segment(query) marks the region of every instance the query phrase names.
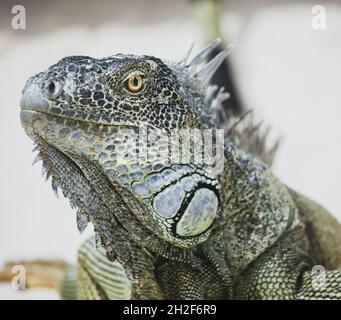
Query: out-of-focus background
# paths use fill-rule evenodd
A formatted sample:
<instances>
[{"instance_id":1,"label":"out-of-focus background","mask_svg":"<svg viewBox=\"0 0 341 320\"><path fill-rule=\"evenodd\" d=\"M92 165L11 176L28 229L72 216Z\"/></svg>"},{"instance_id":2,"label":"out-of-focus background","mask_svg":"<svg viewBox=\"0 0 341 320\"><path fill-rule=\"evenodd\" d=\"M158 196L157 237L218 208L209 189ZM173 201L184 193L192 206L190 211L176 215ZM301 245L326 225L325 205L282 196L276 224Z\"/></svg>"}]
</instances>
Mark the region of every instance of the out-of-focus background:
<instances>
[{"instance_id":1,"label":"out-of-focus background","mask_svg":"<svg viewBox=\"0 0 341 320\"><path fill-rule=\"evenodd\" d=\"M198 51L210 35L195 18L193 1L180 0L172 1L143 0L135 1L112 0L88 1L5 1L0 2L0 141L1 145L0 172L0 266L7 260L46 258L60 258L70 262L76 262L76 251L81 242L92 232L90 227L82 236L77 232L75 213L61 195L59 201L54 195L49 185L45 185L40 175L40 165L30 167L34 156L31 152L32 144L21 128L19 118L19 104L21 91L28 77L45 69L67 55L86 55L101 57L120 52L125 53L148 54L171 59L181 59L193 42ZM257 116L272 126L272 137L283 137L274 166L274 171L285 183L319 202L331 211L341 220L341 142L341 3L337 1L291 1L229 0L219 2L221 33L226 43L235 42L230 59L234 79L243 107L254 109ZM8 285L0 284L0 299L55 299L59 296L51 290L36 290L17 292ZM14 30L11 25L14 14L10 13L15 4L23 5L26 10L26 30ZM322 29L316 29L316 5L321 5L326 17L317 23L325 23Z\"/></svg>"}]
</instances>

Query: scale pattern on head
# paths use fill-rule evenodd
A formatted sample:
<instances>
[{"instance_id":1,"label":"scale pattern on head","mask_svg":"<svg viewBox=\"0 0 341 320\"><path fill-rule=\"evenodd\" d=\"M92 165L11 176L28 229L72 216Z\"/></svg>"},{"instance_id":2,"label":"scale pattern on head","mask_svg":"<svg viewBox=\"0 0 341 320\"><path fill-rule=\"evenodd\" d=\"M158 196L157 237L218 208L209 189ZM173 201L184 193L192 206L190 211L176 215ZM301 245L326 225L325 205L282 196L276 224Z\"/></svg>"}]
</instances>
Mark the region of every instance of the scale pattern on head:
<instances>
[{"instance_id":1,"label":"scale pattern on head","mask_svg":"<svg viewBox=\"0 0 341 320\"><path fill-rule=\"evenodd\" d=\"M111 192L120 196L121 210L109 208L110 213L128 230L134 224L119 213L131 210L140 223L140 230L133 230L140 242L139 235L148 234L147 230L159 238L181 247L188 247L206 240L220 214L219 185L217 178L205 165L174 163L169 156L160 156L160 147L168 148L175 142L170 140L172 130L187 128L215 128L217 119L217 106L228 96L223 91L209 85L209 80L226 56L226 49L206 64L206 59L220 41L214 41L188 63L188 56L179 63L165 61L149 56L140 56L119 54L101 59L79 56L67 57L43 72L29 79L23 91L22 106L22 122L26 131L38 144L48 175L52 175L54 186L59 185L67 197L82 211L77 217L82 230L88 219L96 225L103 225L100 217L96 216L80 201L83 190L70 190L69 182L63 181L65 167L61 167L50 159L57 156L67 158L66 168L70 162L73 171L76 167L82 177L82 189L86 180L90 189L102 198L113 198L101 184L96 184L98 177L106 177L112 186ZM157 140L141 140L141 128L157 133ZM191 145L181 144L182 152L193 153ZM53 147L53 153L48 152L48 145Z\"/></svg>"},{"instance_id":2,"label":"scale pattern on head","mask_svg":"<svg viewBox=\"0 0 341 320\"><path fill-rule=\"evenodd\" d=\"M139 125L141 121L163 129L179 127L184 120L185 115L189 110L189 106L184 105L179 93L180 89L176 77L169 67L159 59L148 56L138 56L118 54L104 59L96 59L84 56L78 56L66 57L45 71L30 79L25 87L29 87L35 84L40 87L44 94L49 106L45 112L69 118L104 124L124 124Z\"/></svg>"}]
</instances>

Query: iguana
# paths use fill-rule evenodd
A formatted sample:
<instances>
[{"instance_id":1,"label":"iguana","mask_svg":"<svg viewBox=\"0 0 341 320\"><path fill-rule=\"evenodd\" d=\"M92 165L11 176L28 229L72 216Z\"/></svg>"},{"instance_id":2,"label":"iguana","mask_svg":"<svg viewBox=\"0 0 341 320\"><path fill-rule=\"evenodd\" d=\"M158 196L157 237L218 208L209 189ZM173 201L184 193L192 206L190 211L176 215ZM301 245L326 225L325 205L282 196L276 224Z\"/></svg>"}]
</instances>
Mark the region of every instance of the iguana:
<instances>
[{"instance_id":1,"label":"iguana","mask_svg":"<svg viewBox=\"0 0 341 320\"><path fill-rule=\"evenodd\" d=\"M265 149L265 136L258 125L242 119L234 121L228 116L221 117L220 104L228 96L223 89L210 85L210 79L229 52L225 49L207 63L207 58L220 41L216 40L191 59L189 54L179 62L164 60L155 57L119 54L100 59L83 56L66 57L46 70L30 78L23 89L21 103L21 122L27 134L34 142L47 177L52 176L52 187L56 192L59 187L77 210L77 227L82 231L90 220L94 226L98 250L88 242L81 249L78 270L77 297L83 298L186 299L341 299L341 227L337 220L317 204L289 188L272 174L270 166L272 152ZM202 148L211 144L213 152L206 156ZM183 132L195 132L188 141ZM315 272L318 265L324 266L325 272ZM212 132L211 139L205 140L206 132ZM199 155L206 161L192 160ZM222 159L223 167L216 166Z\"/></svg>"}]
</instances>

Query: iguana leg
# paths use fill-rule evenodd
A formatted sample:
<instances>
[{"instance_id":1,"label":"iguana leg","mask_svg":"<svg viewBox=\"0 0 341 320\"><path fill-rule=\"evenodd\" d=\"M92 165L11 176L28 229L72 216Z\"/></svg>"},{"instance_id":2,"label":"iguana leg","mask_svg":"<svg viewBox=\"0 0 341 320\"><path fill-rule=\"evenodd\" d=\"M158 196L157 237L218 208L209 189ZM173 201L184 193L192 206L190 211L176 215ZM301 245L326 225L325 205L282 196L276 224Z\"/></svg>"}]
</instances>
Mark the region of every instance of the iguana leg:
<instances>
[{"instance_id":1,"label":"iguana leg","mask_svg":"<svg viewBox=\"0 0 341 320\"><path fill-rule=\"evenodd\" d=\"M93 291L93 287L97 288L97 293L100 298L104 299L106 298L112 300L119 299L121 300L126 299L130 299L131 293L131 284L126 275L125 271L120 263L116 261L110 262L106 256L106 251L102 248L96 248L94 238L93 236L83 244L79 250L78 255L78 276L80 280L78 291L78 298L79 298L90 293L83 293L83 290L91 292ZM85 278L89 278L92 284L83 286L87 280ZM81 277L85 277L83 282ZM87 276L83 275L87 272Z\"/></svg>"},{"instance_id":2,"label":"iguana leg","mask_svg":"<svg viewBox=\"0 0 341 320\"><path fill-rule=\"evenodd\" d=\"M77 266L72 265L68 267L65 271L61 280L59 284L59 290L60 296L62 300L76 300L77 298L78 279L77 278Z\"/></svg>"},{"instance_id":3,"label":"iguana leg","mask_svg":"<svg viewBox=\"0 0 341 320\"><path fill-rule=\"evenodd\" d=\"M282 241L282 243L275 245L260 257L243 272L235 284L234 291L234 298L237 299L341 299L341 270L335 271L326 271L323 276L315 274L312 270L312 265L308 258L296 248L290 247L287 241ZM324 281L323 285L320 285L322 279Z\"/></svg>"},{"instance_id":4,"label":"iguana leg","mask_svg":"<svg viewBox=\"0 0 341 320\"><path fill-rule=\"evenodd\" d=\"M99 285L96 281L91 275L88 270L85 269L82 265L83 264L79 264L77 267L77 289L76 298L79 300L106 300L108 299L104 291Z\"/></svg>"},{"instance_id":5,"label":"iguana leg","mask_svg":"<svg viewBox=\"0 0 341 320\"><path fill-rule=\"evenodd\" d=\"M116 261L111 262L107 259L105 250L102 248L96 248L94 238L92 237L83 243L78 252L78 256L77 273L73 272L65 276L65 280L62 283L61 287L62 299L80 299L84 300L103 299L117 300L130 299L131 295L131 283L128 279L122 266ZM75 296L68 294L65 294L69 292L75 292ZM72 289L76 286L76 290Z\"/></svg>"}]
</instances>

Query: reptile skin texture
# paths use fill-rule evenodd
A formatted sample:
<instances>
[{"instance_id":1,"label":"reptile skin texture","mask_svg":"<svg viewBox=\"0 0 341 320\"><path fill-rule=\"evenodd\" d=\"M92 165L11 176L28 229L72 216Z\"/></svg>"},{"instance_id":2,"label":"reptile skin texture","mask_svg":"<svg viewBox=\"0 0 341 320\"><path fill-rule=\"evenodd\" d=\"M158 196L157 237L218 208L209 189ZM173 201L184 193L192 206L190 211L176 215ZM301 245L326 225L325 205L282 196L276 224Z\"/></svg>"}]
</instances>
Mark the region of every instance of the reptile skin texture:
<instances>
[{"instance_id":1,"label":"reptile skin texture","mask_svg":"<svg viewBox=\"0 0 341 320\"><path fill-rule=\"evenodd\" d=\"M89 221L94 226L95 236L82 245L79 251L77 268L67 274L61 284L63 298L95 299L341 299L341 226L333 216L317 204L287 187L271 173L271 162L276 147L266 148L266 133L250 114L237 118L224 111L220 106L229 96L223 89L210 84L211 77L227 56L228 50L224 50L208 61L208 57L219 44L217 39L192 58L190 53L179 62L164 60L155 57L118 54L100 59L83 56L67 57L28 80L22 94L21 105L21 122L26 133L33 141L47 179L51 177L52 187L57 192L59 188L77 211L77 225L80 231L84 231ZM211 143L215 152L204 161L193 161L191 156L202 155L202 143L190 143L182 133L195 132L196 141L202 141L207 131L212 133ZM179 161L174 155L178 146L175 137L180 137L182 157L190 157L191 161ZM174 153L162 152L171 149Z\"/></svg>"}]
</instances>

